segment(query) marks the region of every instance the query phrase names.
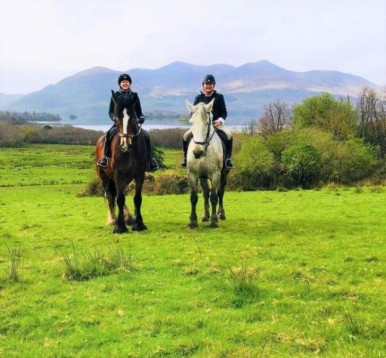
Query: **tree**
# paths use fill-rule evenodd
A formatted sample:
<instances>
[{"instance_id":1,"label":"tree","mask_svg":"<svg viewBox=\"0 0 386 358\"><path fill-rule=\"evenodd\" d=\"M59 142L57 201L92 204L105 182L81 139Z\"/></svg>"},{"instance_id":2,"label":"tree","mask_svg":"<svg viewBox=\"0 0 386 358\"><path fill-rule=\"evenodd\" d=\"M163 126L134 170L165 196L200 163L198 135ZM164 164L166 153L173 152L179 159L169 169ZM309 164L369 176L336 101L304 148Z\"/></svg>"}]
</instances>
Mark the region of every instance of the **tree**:
<instances>
[{"instance_id":1,"label":"tree","mask_svg":"<svg viewBox=\"0 0 386 358\"><path fill-rule=\"evenodd\" d=\"M282 131L286 127L292 125L292 114L288 104L277 99L275 102L264 105L264 113L259 123L259 131L263 136L267 136L274 133Z\"/></svg>"},{"instance_id":2,"label":"tree","mask_svg":"<svg viewBox=\"0 0 386 358\"><path fill-rule=\"evenodd\" d=\"M341 140L347 139L356 134L356 113L349 99L350 98L338 100L328 93L324 93L324 95L309 97L303 100L301 104L295 106L293 112L293 118L295 127L299 129L310 127L316 127L333 134L336 139Z\"/></svg>"},{"instance_id":3,"label":"tree","mask_svg":"<svg viewBox=\"0 0 386 358\"><path fill-rule=\"evenodd\" d=\"M303 188L310 188L320 180L321 160L320 155L315 147L309 144L303 143L297 143L283 152L283 163L286 169L286 175L295 186L300 186Z\"/></svg>"},{"instance_id":4,"label":"tree","mask_svg":"<svg viewBox=\"0 0 386 358\"><path fill-rule=\"evenodd\" d=\"M386 151L386 94L384 94L383 98L377 94L375 90L368 88L364 88L361 93L357 105L358 127L358 136L362 138L365 142L370 144L377 148L380 157L385 159Z\"/></svg>"}]
</instances>

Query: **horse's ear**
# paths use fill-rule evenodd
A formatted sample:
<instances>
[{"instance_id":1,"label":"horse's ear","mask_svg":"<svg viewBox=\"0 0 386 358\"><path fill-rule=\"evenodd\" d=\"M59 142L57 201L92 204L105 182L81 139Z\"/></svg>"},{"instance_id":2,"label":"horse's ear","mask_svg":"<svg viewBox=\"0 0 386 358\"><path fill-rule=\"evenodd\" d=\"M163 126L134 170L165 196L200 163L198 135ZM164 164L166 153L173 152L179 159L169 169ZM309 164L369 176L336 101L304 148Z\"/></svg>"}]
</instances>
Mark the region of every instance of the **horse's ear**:
<instances>
[{"instance_id":1,"label":"horse's ear","mask_svg":"<svg viewBox=\"0 0 386 358\"><path fill-rule=\"evenodd\" d=\"M208 112L212 110L214 104L215 98L214 98L210 101L212 102L210 102L205 106L207 111L208 111Z\"/></svg>"},{"instance_id":2,"label":"horse's ear","mask_svg":"<svg viewBox=\"0 0 386 358\"><path fill-rule=\"evenodd\" d=\"M187 100L185 100L186 105L188 109L192 112L193 112L194 106Z\"/></svg>"}]
</instances>

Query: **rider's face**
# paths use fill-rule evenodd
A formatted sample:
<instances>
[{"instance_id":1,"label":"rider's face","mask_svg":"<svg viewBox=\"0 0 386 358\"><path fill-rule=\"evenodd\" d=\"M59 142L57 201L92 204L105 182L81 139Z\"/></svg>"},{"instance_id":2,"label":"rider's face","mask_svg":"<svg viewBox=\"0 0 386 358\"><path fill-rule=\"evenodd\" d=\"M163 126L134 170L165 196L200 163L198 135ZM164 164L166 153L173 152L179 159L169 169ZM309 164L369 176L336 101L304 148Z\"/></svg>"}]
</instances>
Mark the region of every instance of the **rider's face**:
<instances>
[{"instance_id":1,"label":"rider's face","mask_svg":"<svg viewBox=\"0 0 386 358\"><path fill-rule=\"evenodd\" d=\"M130 83L128 80L122 80L120 83L120 85L121 89L125 91L129 89L131 84Z\"/></svg>"},{"instance_id":2,"label":"rider's face","mask_svg":"<svg viewBox=\"0 0 386 358\"><path fill-rule=\"evenodd\" d=\"M213 84L204 83L203 86L204 92L208 94L210 94L214 89L214 84L212 83Z\"/></svg>"}]
</instances>

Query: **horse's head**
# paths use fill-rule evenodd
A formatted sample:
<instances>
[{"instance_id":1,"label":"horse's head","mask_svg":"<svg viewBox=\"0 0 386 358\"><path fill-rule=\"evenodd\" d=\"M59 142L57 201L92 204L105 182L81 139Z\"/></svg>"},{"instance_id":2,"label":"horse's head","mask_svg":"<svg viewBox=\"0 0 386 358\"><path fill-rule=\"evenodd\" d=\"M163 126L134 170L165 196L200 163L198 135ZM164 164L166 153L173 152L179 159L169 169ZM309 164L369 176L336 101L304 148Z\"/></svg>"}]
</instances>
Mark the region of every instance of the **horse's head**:
<instances>
[{"instance_id":1,"label":"horse's head","mask_svg":"<svg viewBox=\"0 0 386 358\"><path fill-rule=\"evenodd\" d=\"M123 152L128 151L131 147L133 138L139 134L140 128L137 122L137 117L134 108L134 104L130 94L122 94L118 96L112 90L112 98L114 105L114 116L117 118L116 121L118 128L120 140L120 146Z\"/></svg>"},{"instance_id":2,"label":"horse's head","mask_svg":"<svg viewBox=\"0 0 386 358\"><path fill-rule=\"evenodd\" d=\"M193 137L193 141L195 145L193 152L196 158L201 157L209 143L212 130L212 118L213 120L212 110L214 99L210 103L206 104L201 102L196 105L193 105L186 100L186 104L191 113L190 123Z\"/></svg>"}]
</instances>

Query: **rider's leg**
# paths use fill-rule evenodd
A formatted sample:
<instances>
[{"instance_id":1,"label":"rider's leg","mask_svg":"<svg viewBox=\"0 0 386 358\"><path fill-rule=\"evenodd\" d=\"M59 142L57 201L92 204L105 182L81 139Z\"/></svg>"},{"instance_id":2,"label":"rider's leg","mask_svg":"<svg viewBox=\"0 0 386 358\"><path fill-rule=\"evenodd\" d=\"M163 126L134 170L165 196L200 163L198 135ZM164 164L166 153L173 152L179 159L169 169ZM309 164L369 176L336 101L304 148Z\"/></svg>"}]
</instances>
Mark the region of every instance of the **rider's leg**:
<instances>
[{"instance_id":1,"label":"rider's leg","mask_svg":"<svg viewBox=\"0 0 386 358\"><path fill-rule=\"evenodd\" d=\"M108 163L108 158L110 147L111 132L115 125L114 125L106 132L105 137L104 145L103 150L103 154L101 158L97 161L97 165L104 168L107 167Z\"/></svg>"},{"instance_id":2,"label":"rider's leg","mask_svg":"<svg viewBox=\"0 0 386 358\"><path fill-rule=\"evenodd\" d=\"M184 152L183 160L181 164L181 167L186 168L187 166L187 152L189 143L189 139L191 135L191 130L189 129L183 136L183 154Z\"/></svg>"},{"instance_id":3,"label":"rider's leg","mask_svg":"<svg viewBox=\"0 0 386 358\"><path fill-rule=\"evenodd\" d=\"M226 151L225 156L225 161L224 161L226 169L232 169L234 166L232 160L233 141L232 134L229 130L229 129L225 127L226 126L222 124L216 128L217 130L223 132L219 135L223 140L225 143L225 147Z\"/></svg>"},{"instance_id":4,"label":"rider's leg","mask_svg":"<svg viewBox=\"0 0 386 358\"><path fill-rule=\"evenodd\" d=\"M231 169L234 167L231 156L232 158L233 142L233 138L227 140L226 145L226 150L227 154L226 155L225 166L227 169Z\"/></svg>"},{"instance_id":5,"label":"rider's leg","mask_svg":"<svg viewBox=\"0 0 386 358\"><path fill-rule=\"evenodd\" d=\"M160 168L156 160L152 157L152 153L150 137L149 133L143 129L142 128L142 132L144 136L146 144L148 156L147 161L148 159L148 163L147 167L148 171L154 171Z\"/></svg>"}]
</instances>

